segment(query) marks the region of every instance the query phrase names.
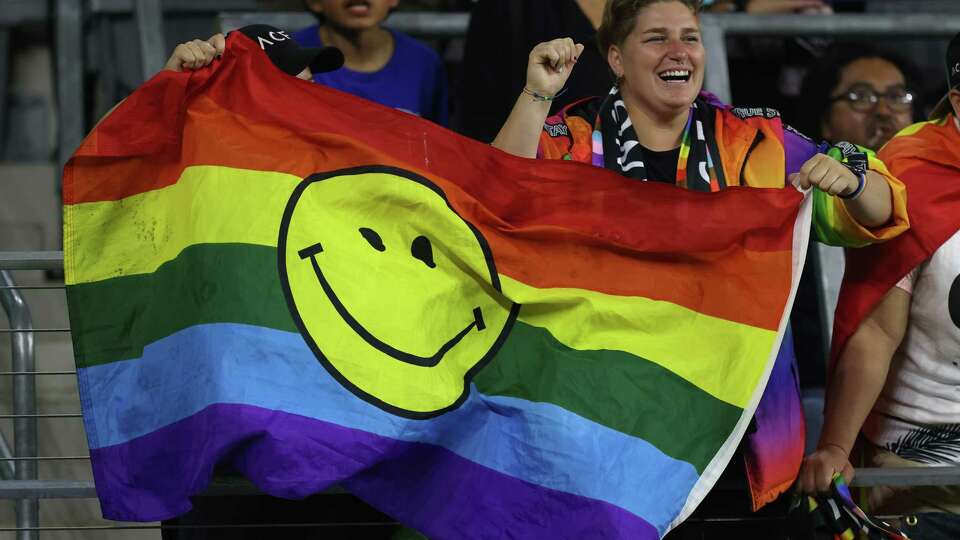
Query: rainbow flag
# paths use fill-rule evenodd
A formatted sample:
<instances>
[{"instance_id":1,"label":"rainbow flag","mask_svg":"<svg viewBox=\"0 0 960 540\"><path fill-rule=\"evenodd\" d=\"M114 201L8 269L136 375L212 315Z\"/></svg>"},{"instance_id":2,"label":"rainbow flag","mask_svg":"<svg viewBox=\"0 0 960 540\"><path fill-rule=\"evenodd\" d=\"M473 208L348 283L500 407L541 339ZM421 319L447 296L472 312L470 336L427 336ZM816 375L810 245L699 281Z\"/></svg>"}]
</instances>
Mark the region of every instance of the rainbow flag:
<instances>
[{"instance_id":1,"label":"rainbow flag","mask_svg":"<svg viewBox=\"0 0 960 540\"><path fill-rule=\"evenodd\" d=\"M224 56L208 69L190 73L163 72L134 93L86 139L66 167L63 194L67 291L84 418L101 510L108 519L142 521L169 518L190 510L189 497L205 490L217 464L230 465L270 495L299 499L337 484L408 525L437 538L658 538L687 517L712 487L744 434L776 357L806 249L810 220L809 199L792 189L729 189L717 194L689 193L667 185L638 183L587 165L518 159L409 115L284 75L247 38L233 33Z\"/></svg>"}]
</instances>

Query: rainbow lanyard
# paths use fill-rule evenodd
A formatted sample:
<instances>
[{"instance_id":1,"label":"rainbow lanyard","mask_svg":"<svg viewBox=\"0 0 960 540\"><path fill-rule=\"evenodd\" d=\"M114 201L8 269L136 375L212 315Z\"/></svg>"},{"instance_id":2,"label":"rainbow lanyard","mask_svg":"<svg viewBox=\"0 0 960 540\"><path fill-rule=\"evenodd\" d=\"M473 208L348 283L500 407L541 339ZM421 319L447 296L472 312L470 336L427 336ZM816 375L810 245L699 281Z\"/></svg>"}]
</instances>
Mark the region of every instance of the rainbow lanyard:
<instances>
[{"instance_id":1,"label":"rainbow lanyard","mask_svg":"<svg viewBox=\"0 0 960 540\"><path fill-rule=\"evenodd\" d=\"M677 168L676 185L684 189L688 189L688 181L687 166L691 148L691 137L693 132L694 118L694 109L698 106L694 102L689 115L681 142ZM719 191L720 187L713 160L705 140L705 135L703 131L702 123L697 122L697 136L704 144L704 151L705 161L700 163L705 166L703 170L698 171L701 175L705 174L709 181L711 192Z\"/></svg>"}]
</instances>

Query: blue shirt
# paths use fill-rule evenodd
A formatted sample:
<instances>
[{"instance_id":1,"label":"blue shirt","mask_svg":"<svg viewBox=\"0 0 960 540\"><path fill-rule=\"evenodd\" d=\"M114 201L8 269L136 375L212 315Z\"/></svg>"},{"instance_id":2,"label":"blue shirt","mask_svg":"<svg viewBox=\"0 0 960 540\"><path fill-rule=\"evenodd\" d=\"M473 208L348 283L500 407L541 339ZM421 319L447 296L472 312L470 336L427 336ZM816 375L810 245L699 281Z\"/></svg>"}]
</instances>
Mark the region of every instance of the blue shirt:
<instances>
[{"instance_id":1,"label":"blue shirt","mask_svg":"<svg viewBox=\"0 0 960 540\"><path fill-rule=\"evenodd\" d=\"M375 72L357 72L344 67L334 71L314 75L314 81L330 87L423 117L442 125L448 125L448 90L443 66L436 52L417 40L393 30L389 30L394 40L394 52L384 67ZM322 47L317 24L291 34L302 47Z\"/></svg>"}]
</instances>

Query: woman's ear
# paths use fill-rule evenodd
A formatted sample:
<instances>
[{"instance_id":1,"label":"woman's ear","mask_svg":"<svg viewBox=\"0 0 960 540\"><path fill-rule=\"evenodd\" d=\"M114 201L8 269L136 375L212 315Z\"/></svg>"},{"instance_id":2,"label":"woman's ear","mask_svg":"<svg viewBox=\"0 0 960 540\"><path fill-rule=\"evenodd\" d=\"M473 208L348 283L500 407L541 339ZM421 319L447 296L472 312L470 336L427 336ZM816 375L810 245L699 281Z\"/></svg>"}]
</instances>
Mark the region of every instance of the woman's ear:
<instances>
[{"instance_id":1,"label":"woman's ear","mask_svg":"<svg viewBox=\"0 0 960 540\"><path fill-rule=\"evenodd\" d=\"M624 72L622 55L620 50L616 45L612 45L608 48L607 55L607 60L610 68L617 80L620 80L623 76Z\"/></svg>"},{"instance_id":2,"label":"woman's ear","mask_svg":"<svg viewBox=\"0 0 960 540\"><path fill-rule=\"evenodd\" d=\"M395 9L397 8L399 4L399 0L390 0L390 4L389 5L391 10Z\"/></svg>"},{"instance_id":3,"label":"woman's ear","mask_svg":"<svg viewBox=\"0 0 960 540\"><path fill-rule=\"evenodd\" d=\"M314 13L322 13L323 11L322 6L322 2L319 0L304 0L304 4L307 9L308 10Z\"/></svg>"}]
</instances>

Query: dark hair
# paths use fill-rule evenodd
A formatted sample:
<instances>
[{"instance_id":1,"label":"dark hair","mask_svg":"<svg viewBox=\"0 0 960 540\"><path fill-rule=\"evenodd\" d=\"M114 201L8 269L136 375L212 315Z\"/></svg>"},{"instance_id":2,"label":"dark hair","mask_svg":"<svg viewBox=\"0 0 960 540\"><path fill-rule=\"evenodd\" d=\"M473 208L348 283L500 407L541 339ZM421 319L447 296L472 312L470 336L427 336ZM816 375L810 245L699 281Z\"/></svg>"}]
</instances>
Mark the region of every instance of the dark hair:
<instances>
[{"instance_id":1,"label":"dark hair","mask_svg":"<svg viewBox=\"0 0 960 540\"><path fill-rule=\"evenodd\" d=\"M827 118L832 106L831 96L841 78L843 70L856 61L867 58L876 58L886 61L896 67L903 74L906 87L914 93L913 114L915 121L920 119L922 108L918 88L919 76L917 68L907 59L897 54L877 48L868 43L835 43L810 69L803 80L800 96L802 104L794 121L797 128L802 132L818 140L822 139L822 124Z\"/></svg>"},{"instance_id":2,"label":"dark hair","mask_svg":"<svg viewBox=\"0 0 960 540\"><path fill-rule=\"evenodd\" d=\"M676 1L686 6L695 14L700 11L702 0L608 0L605 6L601 23L597 33L597 41L601 54L605 58L610 47L614 45L621 46L634 27L639 12L651 5L658 3Z\"/></svg>"}]
</instances>

